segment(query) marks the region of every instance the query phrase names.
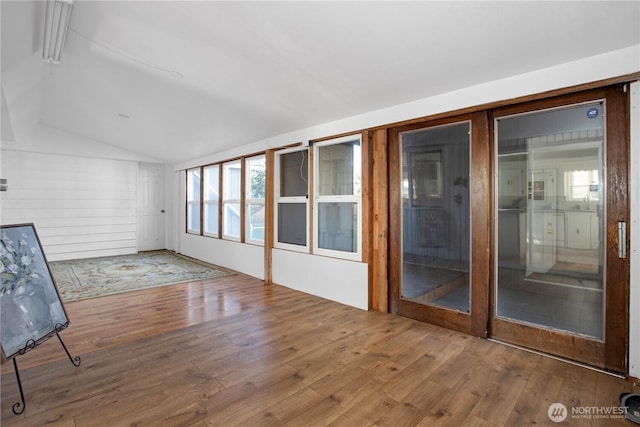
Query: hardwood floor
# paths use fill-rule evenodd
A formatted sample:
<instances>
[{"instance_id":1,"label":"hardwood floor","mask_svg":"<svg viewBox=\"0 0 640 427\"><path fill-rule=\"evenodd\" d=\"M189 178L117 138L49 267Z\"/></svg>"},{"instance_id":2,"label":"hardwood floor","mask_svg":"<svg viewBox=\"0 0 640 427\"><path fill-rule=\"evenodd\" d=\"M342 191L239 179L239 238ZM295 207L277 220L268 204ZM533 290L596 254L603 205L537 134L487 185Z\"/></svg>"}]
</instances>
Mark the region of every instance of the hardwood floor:
<instances>
[{"instance_id":1,"label":"hardwood floor","mask_svg":"<svg viewBox=\"0 0 640 427\"><path fill-rule=\"evenodd\" d=\"M623 419L585 418L584 408L617 408L619 393L633 390L627 381L553 359L393 315L359 310L275 285L266 287L258 280L239 274L225 278L157 288L65 304L71 323L61 335L73 356L82 356L81 366L73 367L55 337L17 360L27 401L24 414L14 416L11 407L20 400L11 362L2 365L2 426L191 426L274 425L306 426L323 425L348 426L382 425L401 426L496 426L553 425L546 412L553 402L563 403L570 411L564 425L584 426L629 426L630 422ZM582 411L580 419L571 414L572 410Z\"/></svg>"}]
</instances>

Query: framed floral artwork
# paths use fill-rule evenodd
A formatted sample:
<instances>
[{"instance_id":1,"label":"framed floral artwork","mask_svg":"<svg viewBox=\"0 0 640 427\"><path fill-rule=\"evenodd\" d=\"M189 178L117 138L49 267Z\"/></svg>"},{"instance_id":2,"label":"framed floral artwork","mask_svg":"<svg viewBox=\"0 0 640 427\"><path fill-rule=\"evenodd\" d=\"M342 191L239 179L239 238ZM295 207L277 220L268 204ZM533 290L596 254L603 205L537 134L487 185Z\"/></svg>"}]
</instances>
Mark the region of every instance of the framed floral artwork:
<instances>
[{"instance_id":1,"label":"framed floral artwork","mask_svg":"<svg viewBox=\"0 0 640 427\"><path fill-rule=\"evenodd\" d=\"M0 230L0 339L3 359L9 359L34 347L68 325L68 319L33 223L18 225L1 225Z\"/></svg>"}]
</instances>

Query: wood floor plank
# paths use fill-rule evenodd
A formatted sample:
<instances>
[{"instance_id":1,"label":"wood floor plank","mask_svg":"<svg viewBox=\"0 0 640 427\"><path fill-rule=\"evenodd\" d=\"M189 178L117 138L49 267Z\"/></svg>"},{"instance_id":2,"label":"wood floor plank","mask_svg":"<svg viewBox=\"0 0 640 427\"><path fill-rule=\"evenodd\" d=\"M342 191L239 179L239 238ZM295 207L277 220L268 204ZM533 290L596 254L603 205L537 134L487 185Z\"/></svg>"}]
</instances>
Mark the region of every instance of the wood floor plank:
<instances>
[{"instance_id":1,"label":"wood floor plank","mask_svg":"<svg viewBox=\"0 0 640 427\"><path fill-rule=\"evenodd\" d=\"M356 426L354 425L368 426L379 425L379 421L384 417L399 404L382 391L378 390L374 390L365 394L358 402L359 403L349 410L343 413L338 418L325 425L334 426Z\"/></svg>"},{"instance_id":2,"label":"wood floor plank","mask_svg":"<svg viewBox=\"0 0 640 427\"><path fill-rule=\"evenodd\" d=\"M298 393L306 387L302 381L301 377L294 374L281 379L277 379L261 387L256 387L256 390L250 395L227 406L215 412L211 417L206 419L207 424L226 426L242 422L260 413L266 408L270 407L285 398Z\"/></svg>"},{"instance_id":3,"label":"wood floor plank","mask_svg":"<svg viewBox=\"0 0 640 427\"><path fill-rule=\"evenodd\" d=\"M405 368L399 371L392 380L383 385L383 390L394 399L399 400L403 400L413 389L421 384L428 378L430 379L430 375L457 354L463 351L463 348L456 345L450 344L436 352L431 351L435 349L426 346L426 351L421 358Z\"/></svg>"},{"instance_id":4,"label":"wood floor plank","mask_svg":"<svg viewBox=\"0 0 640 427\"><path fill-rule=\"evenodd\" d=\"M261 280L238 274L229 277L163 287L66 304L71 325L61 333L72 355L82 356L81 366L74 367L55 338L18 359L27 405L24 414L14 416L10 407L20 399L11 363L2 364L1 421L3 426L189 426L383 426L471 426L549 425L548 405L559 401L568 407L616 405L619 393L633 390L627 381L588 369L394 315L360 310L275 285L265 286ZM625 420L580 419L570 419L567 425L622 426Z\"/></svg>"},{"instance_id":5,"label":"wood floor plank","mask_svg":"<svg viewBox=\"0 0 640 427\"><path fill-rule=\"evenodd\" d=\"M443 396L450 392L451 390L437 383L430 381L425 381L417 386L407 394L403 401L410 404L415 407L421 409L425 414L441 400Z\"/></svg>"},{"instance_id":6,"label":"wood floor plank","mask_svg":"<svg viewBox=\"0 0 640 427\"><path fill-rule=\"evenodd\" d=\"M421 427L432 426L462 426L473 410L481 399L477 394L468 392L460 389L457 393L446 393L441 400L434 405L417 425Z\"/></svg>"},{"instance_id":7,"label":"wood floor plank","mask_svg":"<svg viewBox=\"0 0 640 427\"><path fill-rule=\"evenodd\" d=\"M280 352L275 353L270 357L261 358L257 359L252 362L240 365L236 365L233 369L220 375L217 375L217 379L226 387L230 387L243 382L250 382L259 387L264 386L276 380L281 380L296 374L297 370L287 364L282 362L287 359L288 354L292 352L289 348ZM264 368L268 365L268 369Z\"/></svg>"},{"instance_id":8,"label":"wood floor plank","mask_svg":"<svg viewBox=\"0 0 640 427\"><path fill-rule=\"evenodd\" d=\"M552 396L557 395L562 385L562 378L543 372L537 371L532 374L523 391L515 404L516 409L510 412L509 417L506 421L506 425L528 426L536 424L536 420L543 419L550 405L558 400ZM543 388L547 390L547 394L538 393L537 391Z\"/></svg>"},{"instance_id":9,"label":"wood floor plank","mask_svg":"<svg viewBox=\"0 0 640 427\"><path fill-rule=\"evenodd\" d=\"M310 388L304 388L299 392L288 396L276 403L264 408L254 416L240 423L238 425L251 427L258 426L281 426L286 424L293 419L301 415L309 412L311 408L318 404L324 398Z\"/></svg>"}]
</instances>

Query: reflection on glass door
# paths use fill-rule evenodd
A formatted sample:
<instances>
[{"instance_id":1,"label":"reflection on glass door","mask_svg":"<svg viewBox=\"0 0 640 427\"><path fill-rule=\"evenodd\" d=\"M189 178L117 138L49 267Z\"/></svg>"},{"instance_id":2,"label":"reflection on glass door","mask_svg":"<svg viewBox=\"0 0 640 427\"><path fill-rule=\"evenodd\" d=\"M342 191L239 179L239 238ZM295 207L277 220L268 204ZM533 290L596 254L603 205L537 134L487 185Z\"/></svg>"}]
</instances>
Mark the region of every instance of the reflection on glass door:
<instances>
[{"instance_id":1,"label":"reflection on glass door","mask_svg":"<svg viewBox=\"0 0 640 427\"><path fill-rule=\"evenodd\" d=\"M468 313L470 309L470 194L469 189L470 123L464 122L451 125L435 127L400 133L402 217L401 221L402 239L400 299L412 303L449 309Z\"/></svg>"},{"instance_id":2,"label":"reflection on glass door","mask_svg":"<svg viewBox=\"0 0 640 427\"><path fill-rule=\"evenodd\" d=\"M495 123L497 147L497 241L495 305L495 317L599 340L604 340L604 184L604 102L589 103L500 118Z\"/></svg>"}]
</instances>

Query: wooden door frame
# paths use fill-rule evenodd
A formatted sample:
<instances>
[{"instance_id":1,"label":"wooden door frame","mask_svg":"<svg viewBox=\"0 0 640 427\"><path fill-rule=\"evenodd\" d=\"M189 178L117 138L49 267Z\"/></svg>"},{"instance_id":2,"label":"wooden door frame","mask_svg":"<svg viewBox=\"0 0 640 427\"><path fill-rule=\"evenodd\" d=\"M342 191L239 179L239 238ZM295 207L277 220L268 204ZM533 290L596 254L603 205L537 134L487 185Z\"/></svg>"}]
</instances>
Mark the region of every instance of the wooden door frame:
<instances>
[{"instance_id":1,"label":"wooden door frame","mask_svg":"<svg viewBox=\"0 0 640 427\"><path fill-rule=\"evenodd\" d=\"M629 249L629 189L628 185L629 167L629 96L622 83L611 86L547 99L538 100L500 108L492 111L491 124L498 117L600 100L605 100L606 105L605 128L606 153L605 168L606 179L605 183L606 207L605 227L606 231L605 254L606 272L605 283L605 328L603 341L599 341L585 338L572 334L532 327L493 317L489 317L489 334L502 340L529 348L540 349L553 347L555 355L582 362L625 375L628 371L629 271L629 258L623 259L608 255L618 251L617 232L618 221L625 221L627 225L627 239L624 245ZM491 313L495 313L495 278L490 289L491 304Z\"/></svg>"},{"instance_id":2,"label":"wooden door frame","mask_svg":"<svg viewBox=\"0 0 640 427\"><path fill-rule=\"evenodd\" d=\"M391 312L479 337L486 337L488 332L488 309L489 287L491 275L491 256L492 224L490 220L490 211L492 203L492 189L490 176L492 155L487 110L475 112L400 126L389 129L388 135L389 185L389 274L388 278L389 292L389 308ZM455 124L461 122L469 122L471 131L470 173L472 178L470 182L471 240L471 253L470 280L471 291L470 314L440 307L408 302L400 302L400 280L402 269L401 252L402 254L401 223L402 207L400 189L401 172L400 167L399 135L403 132L450 124Z\"/></svg>"}]
</instances>

